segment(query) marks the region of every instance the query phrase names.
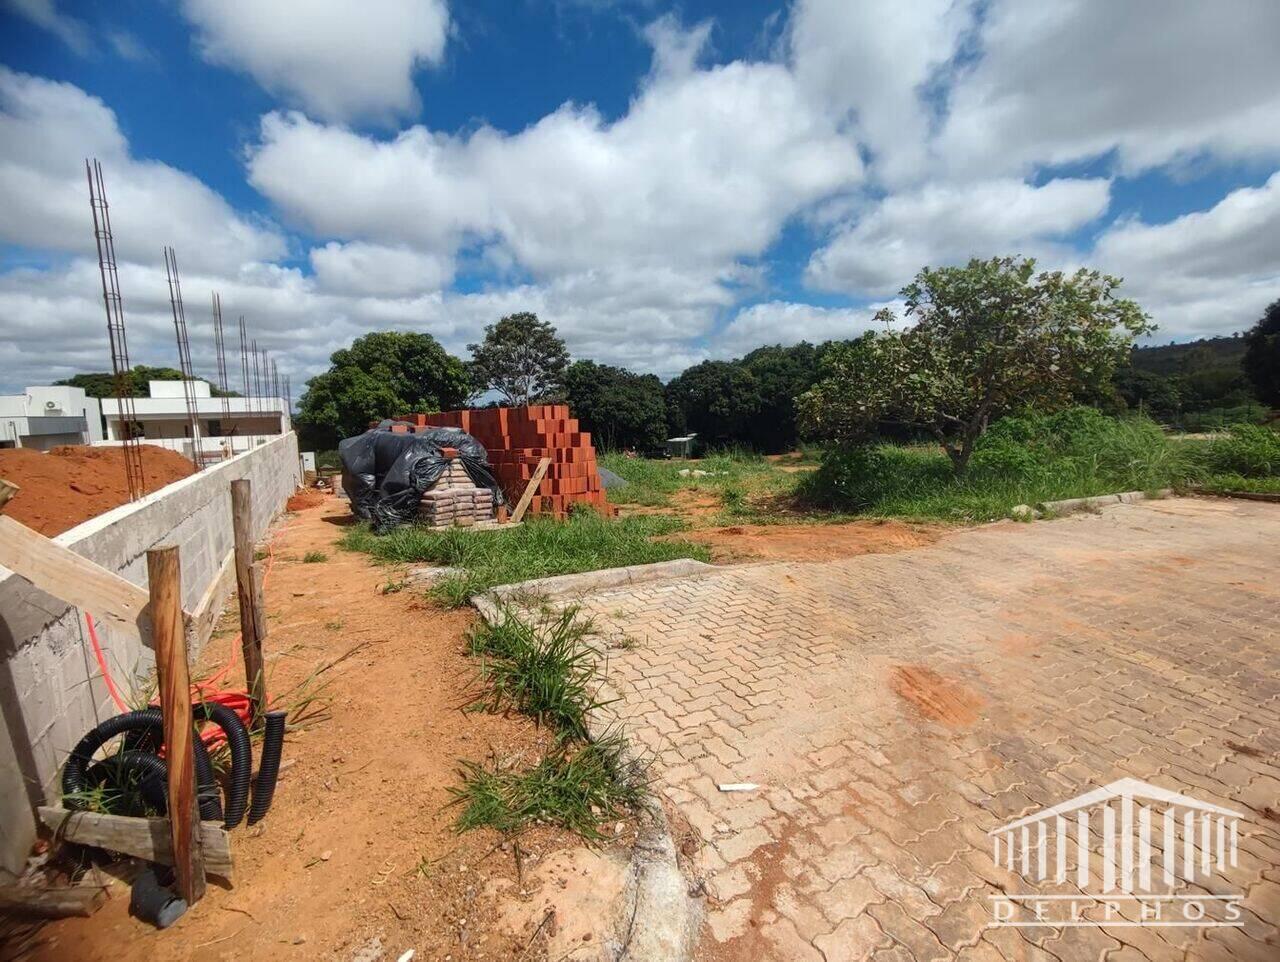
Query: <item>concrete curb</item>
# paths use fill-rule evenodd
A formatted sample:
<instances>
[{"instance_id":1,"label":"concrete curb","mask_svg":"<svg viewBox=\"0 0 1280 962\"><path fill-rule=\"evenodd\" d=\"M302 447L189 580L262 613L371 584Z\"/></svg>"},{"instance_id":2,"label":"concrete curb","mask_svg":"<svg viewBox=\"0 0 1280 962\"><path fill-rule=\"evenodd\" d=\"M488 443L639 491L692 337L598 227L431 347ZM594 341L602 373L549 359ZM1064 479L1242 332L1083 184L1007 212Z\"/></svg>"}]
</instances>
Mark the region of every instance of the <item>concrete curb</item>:
<instances>
[{"instance_id":1,"label":"concrete curb","mask_svg":"<svg viewBox=\"0 0 1280 962\"><path fill-rule=\"evenodd\" d=\"M678 559L672 561L624 567L536 579L493 588L487 594L497 600L506 600L514 596L529 595L558 596L568 594L577 594L650 581L701 574L717 570L715 566L692 559Z\"/></svg>"},{"instance_id":2,"label":"concrete curb","mask_svg":"<svg viewBox=\"0 0 1280 962\"><path fill-rule=\"evenodd\" d=\"M1232 499L1248 500L1269 503L1280 503L1280 493L1237 491L1213 491L1200 488L1194 488L1191 493L1201 496Z\"/></svg>"},{"instance_id":3,"label":"concrete curb","mask_svg":"<svg viewBox=\"0 0 1280 962\"><path fill-rule=\"evenodd\" d=\"M613 959L637 962L681 962L693 956L701 920L701 902L689 894L689 883L679 866L675 844L666 814L656 801L645 815L646 822L632 849L629 878L620 903L614 907L614 936L609 945ZM717 570L714 566L689 559L534 580L495 588L485 595L472 596L471 603L491 625L501 620L501 602L521 594L554 595L577 594L629 584L699 574ZM593 737L600 737L616 723L607 709L592 711L587 724ZM616 695L606 682L601 684L600 699L608 704Z\"/></svg>"},{"instance_id":4,"label":"concrete curb","mask_svg":"<svg viewBox=\"0 0 1280 962\"><path fill-rule=\"evenodd\" d=\"M1132 491L1114 494L1036 503L1034 508L1027 505L1018 505L1011 511L1015 518L1035 518L1050 514L1059 517L1082 511L1099 509L1116 504L1130 504L1154 498L1158 499L1169 497L1174 493L1172 489L1162 489L1151 495L1144 491Z\"/></svg>"}]
</instances>

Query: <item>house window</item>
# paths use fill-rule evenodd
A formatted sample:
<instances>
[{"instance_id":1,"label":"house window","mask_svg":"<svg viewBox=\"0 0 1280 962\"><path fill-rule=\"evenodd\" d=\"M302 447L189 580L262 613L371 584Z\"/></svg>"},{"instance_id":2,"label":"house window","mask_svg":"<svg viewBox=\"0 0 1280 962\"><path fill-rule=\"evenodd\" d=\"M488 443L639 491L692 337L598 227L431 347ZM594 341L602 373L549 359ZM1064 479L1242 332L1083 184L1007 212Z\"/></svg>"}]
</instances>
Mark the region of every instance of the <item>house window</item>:
<instances>
[{"instance_id":1,"label":"house window","mask_svg":"<svg viewBox=\"0 0 1280 962\"><path fill-rule=\"evenodd\" d=\"M208 435L212 437L219 437L223 435L221 421L216 419L212 419L208 421Z\"/></svg>"}]
</instances>

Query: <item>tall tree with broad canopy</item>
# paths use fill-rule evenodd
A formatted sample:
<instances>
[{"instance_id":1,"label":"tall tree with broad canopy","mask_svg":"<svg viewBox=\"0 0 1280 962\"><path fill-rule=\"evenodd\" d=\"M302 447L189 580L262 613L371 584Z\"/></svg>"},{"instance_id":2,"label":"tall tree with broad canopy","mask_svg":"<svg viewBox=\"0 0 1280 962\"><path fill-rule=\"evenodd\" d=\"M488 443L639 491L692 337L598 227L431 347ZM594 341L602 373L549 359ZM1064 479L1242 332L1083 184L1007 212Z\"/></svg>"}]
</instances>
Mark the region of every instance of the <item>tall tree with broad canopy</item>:
<instances>
[{"instance_id":1,"label":"tall tree with broad canopy","mask_svg":"<svg viewBox=\"0 0 1280 962\"><path fill-rule=\"evenodd\" d=\"M487 326L482 343L467 345L472 354L471 375L477 390L493 389L501 393L509 404L518 406L532 403L559 392L563 385L563 375L569 363L569 355L564 342L550 323L540 320L535 313L521 312L502 317L496 324Z\"/></svg>"},{"instance_id":2,"label":"tall tree with broad canopy","mask_svg":"<svg viewBox=\"0 0 1280 962\"><path fill-rule=\"evenodd\" d=\"M749 371L756 381L760 404L757 414L749 420L746 439L756 451L775 453L790 450L797 442L796 409L795 399L813 386L819 375L819 360L826 347L801 342L788 347L777 345L760 347L745 355L739 363Z\"/></svg>"},{"instance_id":3,"label":"tall tree with broad canopy","mask_svg":"<svg viewBox=\"0 0 1280 962\"><path fill-rule=\"evenodd\" d=\"M993 419L1016 408L1033 407L1049 410L1105 393L1117 368L1126 362L1134 338L1155 329L1135 302L1115 296L1121 280L1093 271L1035 273L1035 259L1009 257L970 261L966 267L925 268L901 292L912 327L892 329L899 319L887 308L877 315L890 329L831 347L822 360L823 378L799 399L802 428L809 435L855 442L868 438L880 420L901 421L934 434L950 458L957 477L965 471L977 440Z\"/></svg>"},{"instance_id":4,"label":"tall tree with broad canopy","mask_svg":"<svg viewBox=\"0 0 1280 962\"><path fill-rule=\"evenodd\" d=\"M666 408L663 385L655 374L639 375L618 367L582 360L569 365L564 374L564 398L584 429L591 432L598 447L608 450L633 447L650 448L659 444L666 438Z\"/></svg>"},{"instance_id":5,"label":"tall tree with broad canopy","mask_svg":"<svg viewBox=\"0 0 1280 962\"><path fill-rule=\"evenodd\" d=\"M705 361L686 370L669 382L666 389L669 424L673 431L691 431L697 433L701 441L711 443L727 443L745 438L752 418L760 411L761 400L758 382L753 374L739 362L719 361Z\"/></svg>"},{"instance_id":6,"label":"tall tree with broad canopy","mask_svg":"<svg viewBox=\"0 0 1280 962\"><path fill-rule=\"evenodd\" d=\"M1241 364L1259 400L1272 407L1280 407L1280 298L1270 304L1257 324L1245 335L1247 349Z\"/></svg>"},{"instance_id":7,"label":"tall tree with broad canopy","mask_svg":"<svg viewBox=\"0 0 1280 962\"><path fill-rule=\"evenodd\" d=\"M417 332L374 332L356 339L350 347L333 352L329 370L309 380L296 419L300 432L309 444L321 449L333 449L339 440L364 432L371 421L412 412L430 412L460 407L467 401L471 388L464 363L446 352L433 336Z\"/></svg>"}]
</instances>

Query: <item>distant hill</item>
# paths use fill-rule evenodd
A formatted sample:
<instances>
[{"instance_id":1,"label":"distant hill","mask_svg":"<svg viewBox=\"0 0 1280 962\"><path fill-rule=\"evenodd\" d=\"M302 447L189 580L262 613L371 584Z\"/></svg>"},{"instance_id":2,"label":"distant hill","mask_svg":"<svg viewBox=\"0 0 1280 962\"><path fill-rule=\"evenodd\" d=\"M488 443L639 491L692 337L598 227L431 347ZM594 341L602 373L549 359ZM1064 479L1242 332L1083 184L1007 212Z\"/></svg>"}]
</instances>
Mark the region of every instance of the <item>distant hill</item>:
<instances>
[{"instance_id":1,"label":"distant hill","mask_svg":"<svg viewBox=\"0 0 1280 962\"><path fill-rule=\"evenodd\" d=\"M1244 338L1240 336L1206 338L1192 342L1155 346L1137 347L1132 350L1132 364L1135 369L1167 376L1195 374L1208 369L1230 368L1238 371L1246 348Z\"/></svg>"},{"instance_id":2,"label":"distant hill","mask_svg":"<svg viewBox=\"0 0 1280 962\"><path fill-rule=\"evenodd\" d=\"M1266 410L1259 402L1243 369L1242 360L1246 350L1245 338L1238 336L1209 338L1187 343L1134 348L1130 367L1117 372L1115 382L1116 393L1130 409L1141 409L1161 422L1185 430L1217 430L1228 424L1244 421L1258 422L1266 416Z\"/></svg>"}]
</instances>

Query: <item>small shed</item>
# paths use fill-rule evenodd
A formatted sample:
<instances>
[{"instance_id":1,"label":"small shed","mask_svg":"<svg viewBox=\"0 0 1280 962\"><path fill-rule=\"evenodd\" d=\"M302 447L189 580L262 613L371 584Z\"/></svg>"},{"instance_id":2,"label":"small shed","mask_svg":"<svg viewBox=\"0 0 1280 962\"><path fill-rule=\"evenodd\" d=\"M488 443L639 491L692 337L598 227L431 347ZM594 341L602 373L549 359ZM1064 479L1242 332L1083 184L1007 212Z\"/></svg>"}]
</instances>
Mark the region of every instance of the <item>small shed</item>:
<instances>
[{"instance_id":1,"label":"small shed","mask_svg":"<svg viewBox=\"0 0 1280 962\"><path fill-rule=\"evenodd\" d=\"M697 434L693 433L686 436L670 438L665 442L669 456L673 458L692 458L693 449Z\"/></svg>"}]
</instances>

